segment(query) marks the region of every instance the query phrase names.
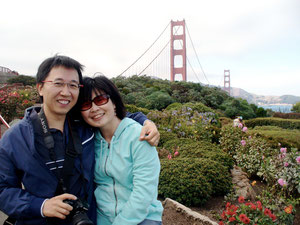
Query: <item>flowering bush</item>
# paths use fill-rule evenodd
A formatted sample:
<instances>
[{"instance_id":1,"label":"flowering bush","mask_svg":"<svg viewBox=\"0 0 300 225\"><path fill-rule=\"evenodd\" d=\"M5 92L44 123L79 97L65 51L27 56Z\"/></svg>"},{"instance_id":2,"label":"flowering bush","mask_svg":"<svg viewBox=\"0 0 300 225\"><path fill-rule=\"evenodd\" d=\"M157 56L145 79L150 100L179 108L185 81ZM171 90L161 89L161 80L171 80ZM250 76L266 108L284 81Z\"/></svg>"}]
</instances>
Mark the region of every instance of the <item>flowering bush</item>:
<instances>
[{"instance_id":1,"label":"flowering bush","mask_svg":"<svg viewBox=\"0 0 300 225\"><path fill-rule=\"evenodd\" d=\"M0 112L1 114L7 122L9 122L15 118L19 118L23 117L25 109L31 106L35 103L38 98L38 95L36 91L33 87L27 87L23 89L14 90L16 89L14 89L0 90Z\"/></svg>"},{"instance_id":2,"label":"flowering bush","mask_svg":"<svg viewBox=\"0 0 300 225\"><path fill-rule=\"evenodd\" d=\"M226 204L225 210L221 213L219 225L230 224L251 224L262 225L283 224L288 225L293 223L293 214L292 216L293 209L292 205L287 206L282 210L278 211L276 214L269 208L263 205L262 201L256 201L255 203L248 201L246 203L244 197L240 196L238 199L239 205L235 205L228 202Z\"/></svg>"},{"instance_id":3,"label":"flowering bush","mask_svg":"<svg viewBox=\"0 0 300 225\"><path fill-rule=\"evenodd\" d=\"M195 140L208 140L210 141L217 140L219 136L219 122L216 114L212 112L198 112L190 107L184 106L182 108L175 110L170 111L166 110L162 112L158 111L152 111L146 115L147 117L155 122L158 126L160 130L163 130L171 133L175 133L179 138L191 138Z\"/></svg>"},{"instance_id":4,"label":"flowering bush","mask_svg":"<svg viewBox=\"0 0 300 225\"><path fill-rule=\"evenodd\" d=\"M247 136L248 128L243 127L241 123L237 126L233 126L231 125L223 127L221 131L221 139L220 141L222 149L227 152L234 158L237 165L243 168L251 175L256 175L267 181L269 185L276 185L277 187L282 189L287 193L293 194L300 193L300 155L296 148L289 149L281 146L280 150L274 149L268 141L254 134L253 136Z\"/></svg>"},{"instance_id":5,"label":"flowering bush","mask_svg":"<svg viewBox=\"0 0 300 225\"><path fill-rule=\"evenodd\" d=\"M277 182L286 192L291 193L296 191L300 194L300 165L299 160L296 159L300 157L300 155L297 149L295 148L288 150L286 148L282 148L281 147L280 152L277 156L277 160L274 156L274 162L275 172L276 170L275 178L278 179Z\"/></svg>"}]
</instances>

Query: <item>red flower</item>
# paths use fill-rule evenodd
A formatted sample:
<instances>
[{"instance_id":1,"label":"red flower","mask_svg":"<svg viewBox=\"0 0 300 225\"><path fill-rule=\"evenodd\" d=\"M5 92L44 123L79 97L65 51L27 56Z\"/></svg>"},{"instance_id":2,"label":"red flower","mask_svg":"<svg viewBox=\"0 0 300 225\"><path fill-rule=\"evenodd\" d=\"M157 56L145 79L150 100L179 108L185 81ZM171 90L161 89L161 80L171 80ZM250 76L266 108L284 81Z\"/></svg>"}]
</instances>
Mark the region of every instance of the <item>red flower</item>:
<instances>
[{"instance_id":1,"label":"red flower","mask_svg":"<svg viewBox=\"0 0 300 225\"><path fill-rule=\"evenodd\" d=\"M270 210L271 209L265 208L264 213L264 214L270 216L268 215L272 214Z\"/></svg>"},{"instance_id":2,"label":"red flower","mask_svg":"<svg viewBox=\"0 0 300 225\"><path fill-rule=\"evenodd\" d=\"M231 222L235 221L236 220L235 217L230 217L229 220Z\"/></svg>"},{"instance_id":3,"label":"red flower","mask_svg":"<svg viewBox=\"0 0 300 225\"><path fill-rule=\"evenodd\" d=\"M227 218L226 215L225 211L223 211L221 215L221 218L224 220Z\"/></svg>"},{"instance_id":4,"label":"red flower","mask_svg":"<svg viewBox=\"0 0 300 225\"><path fill-rule=\"evenodd\" d=\"M255 204L251 203L251 209L256 210L256 208L257 208Z\"/></svg>"},{"instance_id":5,"label":"red flower","mask_svg":"<svg viewBox=\"0 0 300 225\"><path fill-rule=\"evenodd\" d=\"M238 199L239 204L240 203L244 203L245 201L244 197L242 196L241 195Z\"/></svg>"},{"instance_id":6,"label":"red flower","mask_svg":"<svg viewBox=\"0 0 300 225\"><path fill-rule=\"evenodd\" d=\"M257 201L257 206L259 210L262 210L262 203L259 201Z\"/></svg>"},{"instance_id":7,"label":"red flower","mask_svg":"<svg viewBox=\"0 0 300 225\"><path fill-rule=\"evenodd\" d=\"M271 221L275 221L277 219L276 215L272 214L269 215L269 217L273 220Z\"/></svg>"},{"instance_id":8,"label":"red flower","mask_svg":"<svg viewBox=\"0 0 300 225\"><path fill-rule=\"evenodd\" d=\"M243 223L248 224L250 223L250 219L244 214L240 214L239 218Z\"/></svg>"},{"instance_id":9,"label":"red flower","mask_svg":"<svg viewBox=\"0 0 300 225\"><path fill-rule=\"evenodd\" d=\"M221 221L220 220L219 225L223 225L225 224Z\"/></svg>"},{"instance_id":10,"label":"red flower","mask_svg":"<svg viewBox=\"0 0 300 225\"><path fill-rule=\"evenodd\" d=\"M229 208L231 204L228 202L226 204L226 208Z\"/></svg>"}]
</instances>

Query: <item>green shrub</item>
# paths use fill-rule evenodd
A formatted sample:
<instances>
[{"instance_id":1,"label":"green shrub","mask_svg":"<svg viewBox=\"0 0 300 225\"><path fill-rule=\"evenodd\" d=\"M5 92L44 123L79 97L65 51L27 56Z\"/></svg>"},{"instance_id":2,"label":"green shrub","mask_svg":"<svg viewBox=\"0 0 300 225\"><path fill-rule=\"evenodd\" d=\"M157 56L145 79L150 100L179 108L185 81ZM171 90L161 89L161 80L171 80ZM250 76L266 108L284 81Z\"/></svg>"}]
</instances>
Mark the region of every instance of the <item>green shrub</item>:
<instances>
[{"instance_id":1,"label":"green shrub","mask_svg":"<svg viewBox=\"0 0 300 225\"><path fill-rule=\"evenodd\" d=\"M177 160L161 160L161 168L159 186L158 192L160 196L164 198L168 197L173 199L187 206L196 206L205 204L211 196L212 192L212 185L207 177L202 173L200 171L202 167L202 160L196 159L179 159Z\"/></svg>"},{"instance_id":2,"label":"green shrub","mask_svg":"<svg viewBox=\"0 0 300 225\"><path fill-rule=\"evenodd\" d=\"M152 111L146 116L155 122L160 129L176 134L178 138L191 138L197 140L207 140L213 142L217 142L219 138L219 129L220 123L216 114L212 112L201 112L195 111L190 107L184 106L178 110L173 110L169 111L165 110L161 112L162 111Z\"/></svg>"},{"instance_id":3,"label":"green shrub","mask_svg":"<svg viewBox=\"0 0 300 225\"><path fill-rule=\"evenodd\" d=\"M231 156L221 150L219 146L206 141L196 141L191 139L187 139L181 138L179 139L172 139L168 141L163 145L164 149L168 150L171 154L172 156L180 158L204 158L212 160L217 162L221 164L226 167L229 171L233 166L233 160ZM178 152L178 156L174 155L176 150Z\"/></svg>"},{"instance_id":4,"label":"green shrub","mask_svg":"<svg viewBox=\"0 0 300 225\"><path fill-rule=\"evenodd\" d=\"M257 126L277 126L286 129L300 129L300 120L292 119L273 118L256 118L254 119L246 120L245 123L247 127L253 128Z\"/></svg>"},{"instance_id":5,"label":"green shrub","mask_svg":"<svg viewBox=\"0 0 300 225\"><path fill-rule=\"evenodd\" d=\"M151 111L149 110L144 108L138 107L134 105L126 104L125 106L127 111L133 113L137 112L141 112L146 115Z\"/></svg>"},{"instance_id":6,"label":"green shrub","mask_svg":"<svg viewBox=\"0 0 300 225\"><path fill-rule=\"evenodd\" d=\"M222 127L221 132L220 144L221 148L224 152L226 152L232 156L234 156L236 152L236 149L240 146L242 138L245 137L246 137L246 133L241 132L241 129L237 127L235 127L231 124L229 124L227 125Z\"/></svg>"},{"instance_id":7,"label":"green shrub","mask_svg":"<svg viewBox=\"0 0 300 225\"><path fill-rule=\"evenodd\" d=\"M159 147L163 147L164 145L167 141L177 139L177 135L174 133L159 129L160 135L160 140L158 145Z\"/></svg>"},{"instance_id":8,"label":"green shrub","mask_svg":"<svg viewBox=\"0 0 300 225\"><path fill-rule=\"evenodd\" d=\"M267 141L261 138L255 137L250 137L252 138L242 139L245 141L245 145L240 144L238 145L234 156L233 156L237 164L237 165L246 170L248 174L252 175L256 175L260 170L261 172L261 166L263 162L264 158L270 157L271 155L275 154L275 152L273 148L267 143Z\"/></svg>"},{"instance_id":9,"label":"green shrub","mask_svg":"<svg viewBox=\"0 0 300 225\"><path fill-rule=\"evenodd\" d=\"M212 195L217 196L225 194L229 192L231 188L231 176L227 169L218 162L207 159L199 158L194 159L192 158L178 158L173 160L166 160L168 159L161 160L161 170L159 188L159 195L165 198L168 197L188 206L196 206L204 204L210 199Z\"/></svg>"},{"instance_id":10,"label":"green shrub","mask_svg":"<svg viewBox=\"0 0 300 225\"><path fill-rule=\"evenodd\" d=\"M170 110L174 110L182 108L182 104L177 102L173 103L167 106L165 110L169 111Z\"/></svg>"}]
</instances>

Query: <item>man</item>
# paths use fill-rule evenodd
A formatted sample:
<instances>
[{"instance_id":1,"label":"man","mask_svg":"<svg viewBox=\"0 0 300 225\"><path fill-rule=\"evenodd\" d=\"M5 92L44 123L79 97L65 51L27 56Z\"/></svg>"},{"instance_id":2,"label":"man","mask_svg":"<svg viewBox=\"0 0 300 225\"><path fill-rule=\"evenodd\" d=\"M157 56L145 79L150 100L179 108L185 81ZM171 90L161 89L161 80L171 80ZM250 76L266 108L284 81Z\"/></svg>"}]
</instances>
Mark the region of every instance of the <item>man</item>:
<instances>
[{"instance_id":1,"label":"man","mask_svg":"<svg viewBox=\"0 0 300 225\"><path fill-rule=\"evenodd\" d=\"M75 60L65 56L55 56L45 60L39 67L37 74L37 89L43 103L41 107L33 107L26 110L24 118L6 132L0 141L0 210L17 220L17 224L70 224L66 217L72 212L73 206L63 201L80 199L85 202L93 203L94 144L93 139L93 130L75 122L68 116L68 112L74 107L78 99L82 78L82 65ZM159 137L156 127L151 121L146 121L140 138L146 140L151 144L157 144ZM95 208L92 204L88 212L89 217L95 222ZM132 115L138 122L142 123L147 119L139 113ZM79 147L75 142L79 139Z\"/></svg>"}]
</instances>

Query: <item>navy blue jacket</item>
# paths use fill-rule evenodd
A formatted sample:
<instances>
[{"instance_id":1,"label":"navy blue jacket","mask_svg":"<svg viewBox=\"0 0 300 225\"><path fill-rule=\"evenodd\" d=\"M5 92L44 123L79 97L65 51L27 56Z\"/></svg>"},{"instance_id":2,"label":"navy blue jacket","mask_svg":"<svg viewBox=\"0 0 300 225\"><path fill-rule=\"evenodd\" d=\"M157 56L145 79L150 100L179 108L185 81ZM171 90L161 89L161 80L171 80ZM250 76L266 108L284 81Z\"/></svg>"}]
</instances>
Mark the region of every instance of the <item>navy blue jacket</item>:
<instances>
[{"instance_id":1,"label":"navy blue jacket","mask_svg":"<svg viewBox=\"0 0 300 225\"><path fill-rule=\"evenodd\" d=\"M25 117L15 125L8 129L0 140L0 210L8 215L17 219L17 225L21 224L40 225L47 224L46 219L41 216L41 205L45 199L54 197L58 182L54 173L48 169L35 148L33 125L30 118L33 108L28 108L25 113ZM80 174L83 169L83 174L85 182L85 189L88 193L88 200L90 207L88 214L91 219L95 222L95 216L94 187L93 181L94 171L94 134L93 129L79 124L77 128L82 144L82 157L77 157L74 164L75 174ZM69 193L81 198L84 198L84 193L74 193L78 188L73 187L78 183L79 175L71 177L70 182ZM141 112L130 116L142 124L146 118ZM64 129L67 133L69 129ZM68 126L66 122L64 126Z\"/></svg>"}]
</instances>

